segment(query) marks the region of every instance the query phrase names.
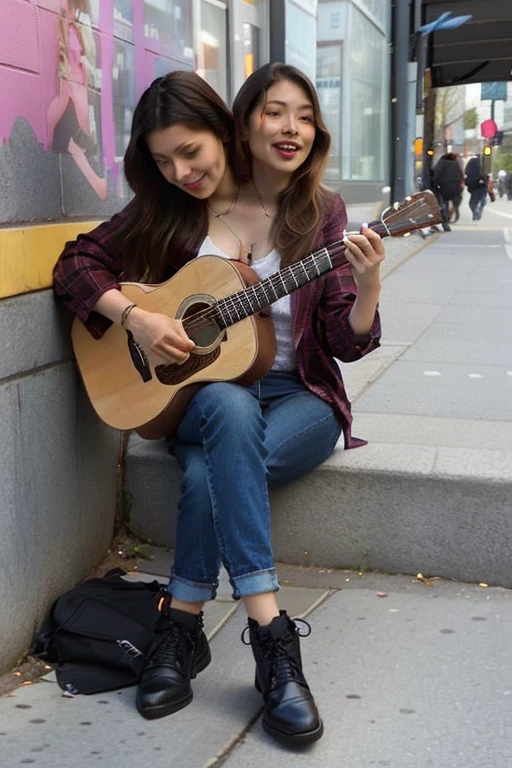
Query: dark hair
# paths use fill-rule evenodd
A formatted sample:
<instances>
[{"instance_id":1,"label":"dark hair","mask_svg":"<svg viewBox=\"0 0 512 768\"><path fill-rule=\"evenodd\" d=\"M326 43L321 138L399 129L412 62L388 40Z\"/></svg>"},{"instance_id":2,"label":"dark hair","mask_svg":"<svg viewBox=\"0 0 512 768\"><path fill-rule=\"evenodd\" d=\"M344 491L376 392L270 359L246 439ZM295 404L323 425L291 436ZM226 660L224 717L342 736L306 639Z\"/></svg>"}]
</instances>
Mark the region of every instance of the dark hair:
<instances>
[{"instance_id":1,"label":"dark hair","mask_svg":"<svg viewBox=\"0 0 512 768\"><path fill-rule=\"evenodd\" d=\"M124 168L126 179L135 196L127 208L128 216L109 242L123 257L126 279L140 279L144 276L152 282L160 282L168 277L170 260L176 269L183 265L198 248L207 231L207 213L205 203L166 181L148 150L146 138L151 131L164 129L175 124L182 124L191 130L209 131L226 143L228 150L232 147L233 117L221 98L199 75L190 71L173 71L163 77L156 79L142 95L134 111L130 139L124 158Z\"/></svg>"},{"instance_id":2,"label":"dark hair","mask_svg":"<svg viewBox=\"0 0 512 768\"><path fill-rule=\"evenodd\" d=\"M330 135L323 120L316 91L308 77L295 67L281 63L269 63L259 68L244 82L233 103L233 112L235 120L235 173L249 179L251 159L246 137L250 116L256 108L264 109L268 88L281 81L290 81L302 89L312 103L316 131L312 148L305 162L294 172L290 184L279 196L278 213L273 223L272 234L275 246L280 253L282 264L287 265L300 259L313 248L327 200L333 195L321 185L327 162L330 146Z\"/></svg>"}]
</instances>

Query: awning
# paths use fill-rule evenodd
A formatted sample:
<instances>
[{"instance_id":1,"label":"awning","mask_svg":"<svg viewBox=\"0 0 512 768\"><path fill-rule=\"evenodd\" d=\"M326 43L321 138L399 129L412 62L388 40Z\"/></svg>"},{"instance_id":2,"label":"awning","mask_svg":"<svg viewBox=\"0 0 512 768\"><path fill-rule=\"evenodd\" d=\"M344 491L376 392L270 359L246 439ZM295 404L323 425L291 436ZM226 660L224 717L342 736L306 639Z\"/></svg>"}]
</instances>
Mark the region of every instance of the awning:
<instances>
[{"instance_id":1,"label":"awning","mask_svg":"<svg viewBox=\"0 0 512 768\"><path fill-rule=\"evenodd\" d=\"M433 87L440 87L468 83L503 81L512 80L512 0L422 0L423 23L432 22L442 14L449 11L455 16L472 14L473 18L456 29L435 31L430 34L427 45L427 65L431 70Z\"/></svg>"}]
</instances>

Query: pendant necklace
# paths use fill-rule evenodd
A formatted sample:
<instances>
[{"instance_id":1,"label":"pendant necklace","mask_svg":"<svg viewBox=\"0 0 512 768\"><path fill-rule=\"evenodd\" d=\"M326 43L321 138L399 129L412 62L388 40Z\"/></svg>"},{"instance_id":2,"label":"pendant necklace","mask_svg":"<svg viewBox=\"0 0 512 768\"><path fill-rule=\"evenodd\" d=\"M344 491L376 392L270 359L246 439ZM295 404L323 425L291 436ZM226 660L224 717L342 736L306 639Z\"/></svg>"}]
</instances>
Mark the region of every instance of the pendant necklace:
<instances>
[{"instance_id":1,"label":"pendant necklace","mask_svg":"<svg viewBox=\"0 0 512 768\"><path fill-rule=\"evenodd\" d=\"M239 185L236 193L232 201L226 210L221 212L217 213L212 209L208 201L206 203L207 208L214 218L220 218L231 213L234 209L238 201L240 193L241 185Z\"/></svg>"},{"instance_id":2,"label":"pendant necklace","mask_svg":"<svg viewBox=\"0 0 512 768\"><path fill-rule=\"evenodd\" d=\"M266 209L259 191L253 181L251 181L253 187L257 196L259 204L264 214L267 218L271 219L273 218L269 212Z\"/></svg>"},{"instance_id":3,"label":"pendant necklace","mask_svg":"<svg viewBox=\"0 0 512 768\"><path fill-rule=\"evenodd\" d=\"M224 213L216 216L224 225L228 229L238 242L240 247L239 252L241 256L241 260L243 261L242 255L246 250L247 246L241 239L237 233L223 217ZM245 259L250 266L252 262L252 247L254 246L254 242L245 254Z\"/></svg>"},{"instance_id":4,"label":"pendant necklace","mask_svg":"<svg viewBox=\"0 0 512 768\"><path fill-rule=\"evenodd\" d=\"M231 233L235 238L239 244L240 261L244 261L244 257L243 255L247 248L245 244L241 239L237 233L223 217L227 215L233 211L238 201L241 187L240 185L234 198L228 209L219 213L215 213L207 201L206 204L207 208L214 218L218 219ZM245 254L245 261L251 266L252 261L252 245Z\"/></svg>"},{"instance_id":5,"label":"pendant necklace","mask_svg":"<svg viewBox=\"0 0 512 768\"><path fill-rule=\"evenodd\" d=\"M206 204L207 208L214 218L220 220L223 224L231 233L239 243L241 259L243 261L243 254L247 247L238 234L224 218L228 214L232 213L238 201L241 187L240 185L236 194L228 209L219 213L214 212L207 201ZM260 206L263 213L267 218L272 219L271 215L266 209L260 194L253 181L251 182L256 194ZM250 266L252 262L252 250L255 244L253 242L245 255L245 260Z\"/></svg>"}]
</instances>

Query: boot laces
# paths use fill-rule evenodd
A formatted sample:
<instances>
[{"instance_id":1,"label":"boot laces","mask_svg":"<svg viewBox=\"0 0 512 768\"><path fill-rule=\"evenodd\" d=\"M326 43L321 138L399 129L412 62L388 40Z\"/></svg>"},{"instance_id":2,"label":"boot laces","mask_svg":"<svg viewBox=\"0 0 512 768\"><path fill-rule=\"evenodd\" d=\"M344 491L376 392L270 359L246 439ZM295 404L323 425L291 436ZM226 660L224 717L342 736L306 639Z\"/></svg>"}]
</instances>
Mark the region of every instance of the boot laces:
<instances>
[{"instance_id":1,"label":"boot laces","mask_svg":"<svg viewBox=\"0 0 512 768\"><path fill-rule=\"evenodd\" d=\"M263 655L270 663L269 690L274 690L291 682L295 682L309 690L309 686L303 674L300 661L293 656L292 648L295 635L306 637L311 633L311 627L308 622L302 619L294 619L290 628L283 637L273 637L270 632L264 633L260 639L260 647ZM245 642L243 632L241 641Z\"/></svg>"},{"instance_id":2,"label":"boot laces","mask_svg":"<svg viewBox=\"0 0 512 768\"><path fill-rule=\"evenodd\" d=\"M271 662L270 683L270 690L274 690L290 682L295 682L306 687L308 687L302 671L301 666L291 653L287 647L294 637L291 634L282 638L273 638L269 636L262 638L261 646L262 652L267 659Z\"/></svg>"},{"instance_id":3,"label":"boot laces","mask_svg":"<svg viewBox=\"0 0 512 768\"><path fill-rule=\"evenodd\" d=\"M197 635L190 632L177 622L170 621L170 625L165 638L151 656L148 663L147 668L151 667L162 666L174 667L176 663L179 652L187 642L194 644L196 638L203 628L203 613L197 616Z\"/></svg>"},{"instance_id":4,"label":"boot laces","mask_svg":"<svg viewBox=\"0 0 512 768\"><path fill-rule=\"evenodd\" d=\"M162 666L173 667L176 662L179 649L184 640L185 630L176 624L172 623L166 636L149 659L148 667L153 667Z\"/></svg>"},{"instance_id":5,"label":"boot laces","mask_svg":"<svg viewBox=\"0 0 512 768\"><path fill-rule=\"evenodd\" d=\"M300 637L308 637L311 633L311 625L304 619L299 618L295 618L290 621L295 625L295 629L297 633ZM247 625L244 629L241 634L241 640L244 645L250 645L250 627Z\"/></svg>"}]
</instances>

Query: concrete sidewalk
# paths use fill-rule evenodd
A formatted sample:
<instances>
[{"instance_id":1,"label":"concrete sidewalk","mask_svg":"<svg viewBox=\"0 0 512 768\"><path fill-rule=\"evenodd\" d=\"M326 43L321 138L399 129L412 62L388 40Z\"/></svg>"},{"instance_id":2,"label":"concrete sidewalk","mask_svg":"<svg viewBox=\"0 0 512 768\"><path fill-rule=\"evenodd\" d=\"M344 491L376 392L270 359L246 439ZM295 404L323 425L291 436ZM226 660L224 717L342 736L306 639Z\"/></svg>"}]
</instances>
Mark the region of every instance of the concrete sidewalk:
<instances>
[{"instance_id":1,"label":"concrete sidewalk","mask_svg":"<svg viewBox=\"0 0 512 768\"><path fill-rule=\"evenodd\" d=\"M206 607L206 628L212 641L213 662L193 683L195 698L190 707L161 720L145 721L135 709L135 688L91 696L64 697L52 674L0 700L1 768L31 764L38 768L92 768L100 765L111 768L145 764L154 768L287 768L290 764L327 768L388 766L398 768L491 768L511 765L512 749L508 725L512 716L512 668L510 664L509 639L512 629L512 593L504 589L434 580L429 584L411 577L304 569L284 565L280 570L284 585L279 600L292 616L308 615L313 634L301 642L306 673L324 719L325 736L305 752L291 752L273 742L261 728L261 699L253 687L254 668L250 650L239 641L245 622L244 610L230 599L228 584L223 579L218 600ZM171 556L159 551L154 561L142 567L151 574L134 574L133 578L167 577Z\"/></svg>"},{"instance_id":2,"label":"concrete sidewalk","mask_svg":"<svg viewBox=\"0 0 512 768\"><path fill-rule=\"evenodd\" d=\"M0 699L1 768L32 764L39 768L146 765L156 768L260 768L301 765L323 768L506 768L511 764L512 668L509 649L512 626L512 592L499 586L489 588L479 582L512 583L510 562L512 453L512 206L503 200L487 206L480 224L470 224L465 196L462 219L452 231L420 243L411 238L389 249L381 305L384 327L384 346L366 359L344 369L355 411L355 432L370 440L368 447L343 453L294 492L304 510L280 502L275 527L283 548L300 528L309 540L324 523L317 510L313 524L308 506L322 484L324 503L337 525L323 530L322 551L334 557L347 528L371 567L382 551L396 563L402 541L409 542L408 573L422 571L427 578L280 565L281 603L293 616L307 615L314 632L302 642L305 669L325 721L325 737L305 753L291 753L273 743L261 730L261 699L252 686L254 670L250 649L240 643L245 611L231 600L225 578L217 601L206 608L206 627L212 640L213 663L194 681L195 700L187 709L161 720L146 722L136 712L134 688L90 697L65 698L51 677ZM168 578L170 554L157 549L153 560L142 564L137 578ZM438 570L425 570L425 562L466 569L468 583L437 579ZM359 506L347 505L347 494L359 489ZM342 482L340 494L332 483L334 475ZM340 497L351 514L340 509Z\"/></svg>"}]
</instances>

